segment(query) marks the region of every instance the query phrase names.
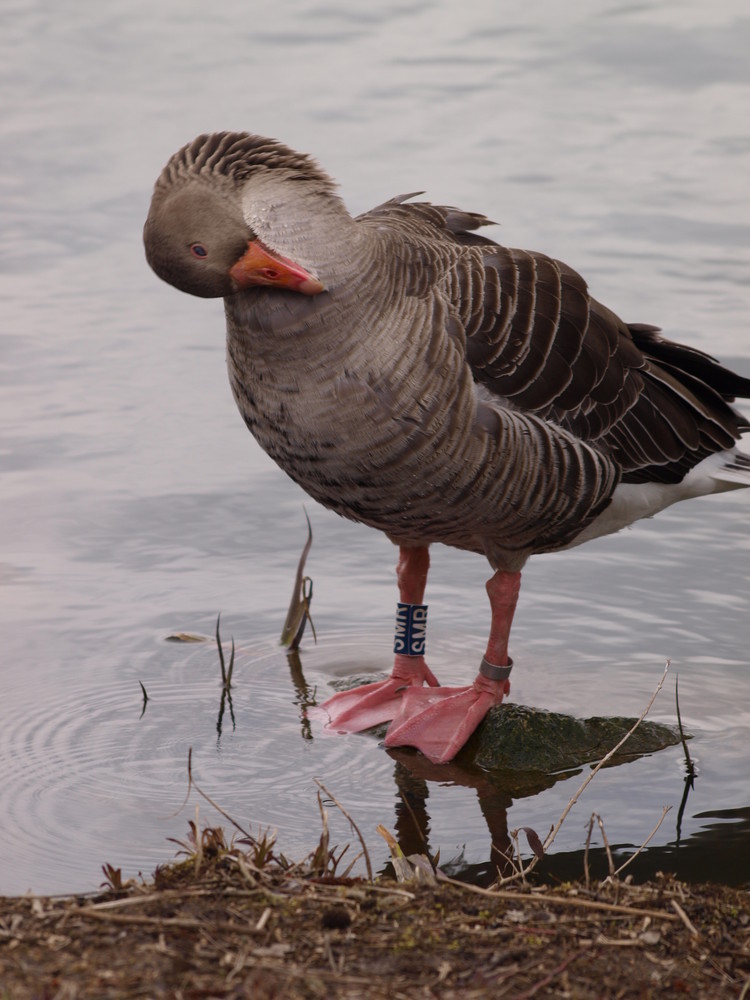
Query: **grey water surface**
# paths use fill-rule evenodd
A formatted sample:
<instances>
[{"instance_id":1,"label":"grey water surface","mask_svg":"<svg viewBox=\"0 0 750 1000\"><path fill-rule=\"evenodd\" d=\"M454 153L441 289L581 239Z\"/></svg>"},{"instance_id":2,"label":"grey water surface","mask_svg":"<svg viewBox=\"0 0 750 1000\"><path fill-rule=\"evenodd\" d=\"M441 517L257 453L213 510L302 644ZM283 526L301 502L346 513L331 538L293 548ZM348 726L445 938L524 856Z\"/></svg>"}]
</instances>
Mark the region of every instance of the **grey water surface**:
<instances>
[{"instance_id":1,"label":"grey water surface","mask_svg":"<svg viewBox=\"0 0 750 1000\"><path fill-rule=\"evenodd\" d=\"M183 0L48 3L8 0L0 11L0 254L2 305L0 341L0 893L81 891L98 886L103 862L146 875L172 855L199 798L182 809L191 747L195 780L241 823L276 827L286 857L301 858L318 840L317 776L357 820L378 870L389 856L375 825L397 828L413 850L422 838L460 873L487 868L496 831L530 825L544 836L584 775L567 775L536 794L514 798L484 774L429 769L414 754L389 754L369 736L329 737L304 722L301 701L351 672L388 670L395 603L394 550L385 539L307 502L315 538L309 561L318 645L308 633L295 671L277 642L305 532L302 493L261 453L234 411L225 376L221 303L191 299L158 282L144 263L140 232L155 178L171 152L203 130L244 129L274 136L315 155L337 179L352 211L359 212L403 191L425 190L430 199L485 213L502 224L494 238L561 257L584 273L594 293L629 321L652 323L749 373L750 209L750 18L743 0L510 4L504 0L269 4ZM674 807L644 855L645 869L750 883L750 495L738 492L673 508L652 521L565 554L537 558L527 567L513 639L513 701L576 715L639 715L670 658L672 671L650 717L674 722L674 676L699 773L677 832L676 814L685 783L681 747L600 772L570 816L555 843L551 867L577 876L588 817L596 809L614 846L640 845L667 804ZM488 621L482 559L437 548L429 588L429 663L443 681L471 679L483 650ZM220 610L224 638L237 641L233 710L217 727L221 686L215 645L167 643L172 631L211 633ZM346 820L329 809L334 840L352 840ZM417 802L409 832L400 793ZM202 822L224 822L201 801ZM143 716L140 680L150 697Z\"/></svg>"}]
</instances>

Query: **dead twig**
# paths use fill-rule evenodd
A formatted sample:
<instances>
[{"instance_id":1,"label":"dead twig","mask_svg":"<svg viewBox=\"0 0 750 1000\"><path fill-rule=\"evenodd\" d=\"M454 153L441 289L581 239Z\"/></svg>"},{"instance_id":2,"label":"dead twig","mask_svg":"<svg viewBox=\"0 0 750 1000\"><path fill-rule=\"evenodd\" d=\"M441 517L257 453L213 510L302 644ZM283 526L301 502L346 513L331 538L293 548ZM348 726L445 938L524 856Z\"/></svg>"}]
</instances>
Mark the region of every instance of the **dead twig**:
<instances>
[{"instance_id":1,"label":"dead twig","mask_svg":"<svg viewBox=\"0 0 750 1000\"><path fill-rule=\"evenodd\" d=\"M369 881L373 882L373 872L368 850L366 844L359 828L351 816L339 801L332 794L319 779L315 778L315 783L329 798L345 817L349 822L361 845L367 871Z\"/></svg>"},{"instance_id":2,"label":"dead twig","mask_svg":"<svg viewBox=\"0 0 750 1000\"><path fill-rule=\"evenodd\" d=\"M470 892L490 898L504 899L509 901L575 908L588 909L634 916L648 917L670 921L679 921L679 917L668 912L636 907L630 907L619 904L611 904L574 897L558 896L543 892L535 892L529 893L487 889L454 879L439 871L435 874L439 882L445 882L461 887Z\"/></svg>"},{"instance_id":3,"label":"dead twig","mask_svg":"<svg viewBox=\"0 0 750 1000\"><path fill-rule=\"evenodd\" d=\"M700 937L699 933L688 917L684 910L675 899L671 899L670 903L673 908L691 934L695 937Z\"/></svg>"},{"instance_id":4,"label":"dead twig","mask_svg":"<svg viewBox=\"0 0 750 1000\"><path fill-rule=\"evenodd\" d=\"M131 907L138 905L146 905L172 898L180 900L195 897L216 895L214 888L199 889L187 888L178 890L163 889L156 893L147 893L94 903L84 908L87 912L93 910L104 911ZM64 911L49 911L43 916L58 916Z\"/></svg>"},{"instance_id":5,"label":"dead twig","mask_svg":"<svg viewBox=\"0 0 750 1000\"><path fill-rule=\"evenodd\" d=\"M188 753L188 785L183 802L172 814L169 814L163 818L170 819L175 817L183 810L189 799L191 789L193 785L192 776L192 747L190 747Z\"/></svg>"},{"instance_id":6,"label":"dead twig","mask_svg":"<svg viewBox=\"0 0 750 1000\"><path fill-rule=\"evenodd\" d=\"M172 818L180 813L186 804L189 798L191 789L194 787L198 794L203 798L244 836L252 843L256 842L254 836L246 830L231 816L223 809L206 793L194 782L192 774L192 747L190 747L188 754L188 785L185 797L181 806L173 813L166 818Z\"/></svg>"},{"instance_id":7,"label":"dead twig","mask_svg":"<svg viewBox=\"0 0 750 1000\"><path fill-rule=\"evenodd\" d=\"M583 868L584 866L584 878L586 889L590 889L590 876L588 859L589 857L589 851L594 822L594 813L592 813L589 819L586 839L584 849Z\"/></svg>"},{"instance_id":8,"label":"dead twig","mask_svg":"<svg viewBox=\"0 0 750 1000\"><path fill-rule=\"evenodd\" d=\"M597 764L568 802L560 818L544 842L544 849L547 853L566 818L586 788L601 769L621 748L632 735L649 712L655 700L662 688L671 662L667 659L662 676L646 707L629 731ZM530 864L534 865L534 858Z\"/></svg>"},{"instance_id":9,"label":"dead twig","mask_svg":"<svg viewBox=\"0 0 750 1000\"><path fill-rule=\"evenodd\" d=\"M676 825L676 841L680 844L682 820L690 791L694 788L696 769L689 752L682 724L679 702L678 685L678 675L675 679L675 704L679 733L685 756L686 775L685 773L683 795L678 809Z\"/></svg>"},{"instance_id":10,"label":"dead twig","mask_svg":"<svg viewBox=\"0 0 750 1000\"><path fill-rule=\"evenodd\" d=\"M281 643L291 650L296 650L299 646L308 620L310 624L314 641L317 641L314 625L311 617L310 606L312 599L312 579L304 575L304 568L313 540L313 536L309 516L303 507L308 529L308 537L303 549L298 563L293 590L286 618L281 633Z\"/></svg>"},{"instance_id":11,"label":"dead twig","mask_svg":"<svg viewBox=\"0 0 750 1000\"><path fill-rule=\"evenodd\" d=\"M601 817L597 812L596 817L597 821L602 837L607 857L610 877L614 876L615 873L614 864L610 847L606 834L603 822Z\"/></svg>"},{"instance_id":12,"label":"dead twig","mask_svg":"<svg viewBox=\"0 0 750 1000\"><path fill-rule=\"evenodd\" d=\"M672 807L664 805L661 817L649 835L632 855L618 868L612 874L618 877L624 869L637 857L657 832L665 817Z\"/></svg>"},{"instance_id":13,"label":"dead twig","mask_svg":"<svg viewBox=\"0 0 750 1000\"><path fill-rule=\"evenodd\" d=\"M222 680L223 689L228 692L230 688L234 666L235 656L235 645L233 636L231 642L231 654L228 668L226 668L220 635L220 612L217 617L216 630L216 639L218 650Z\"/></svg>"},{"instance_id":14,"label":"dead twig","mask_svg":"<svg viewBox=\"0 0 750 1000\"><path fill-rule=\"evenodd\" d=\"M515 882L523 878L535 868L539 860L549 849L568 815L585 790L604 765L616 754L636 730L650 710L664 683L671 661L667 660L661 678L646 707L629 731L596 765L568 802L562 814L556 824L552 827L540 849L535 851L535 857L531 858L527 866L506 877L497 880L495 884L499 886ZM585 854L584 863L587 867L587 858ZM612 868L610 856L610 869Z\"/></svg>"},{"instance_id":15,"label":"dead twig","mask_svg":"<svg viewBox=\"0 0 750 1000\"><path fill-rule=\"evenodd\" d=\"M685 754L687 770L690 775L694 776L695 770L689 751L682 723L679 702L678 685L679 675L675 676L675 704L678 727L680 738L683 748Z\"/></svg>"},{"instance_id":16,"label":"dead twig","mask_svg":"<svg viewBox=\"0 0 750 1000\"><path fill-rule=\"evenodd\" d=\"M514 874L501 882L514 881L520 878L522 882L526 882L526 872L530 870L531 865L524 867L523 859L520 850L519 835L522 830L526 835L527 841L537 860L541 860L544 856L544 850L541 840L535 830L527 825L511 831L509 835L514 851L510 857L503 852L498 850L498 852L510 865L515 870Z\"/></svg>"},{"instance_id":17,"label":"dead twig","mask_svg":"<svg viewBox=\"0 0 750 1000\"><path fill-rule=\"evenodd\" d=\"M139 718L142 718L145 713L147 704L149 697L143 682L139 680L139 684L141 688L142 692L143 698L142 710Z\"/></svg>"}]
</instances>

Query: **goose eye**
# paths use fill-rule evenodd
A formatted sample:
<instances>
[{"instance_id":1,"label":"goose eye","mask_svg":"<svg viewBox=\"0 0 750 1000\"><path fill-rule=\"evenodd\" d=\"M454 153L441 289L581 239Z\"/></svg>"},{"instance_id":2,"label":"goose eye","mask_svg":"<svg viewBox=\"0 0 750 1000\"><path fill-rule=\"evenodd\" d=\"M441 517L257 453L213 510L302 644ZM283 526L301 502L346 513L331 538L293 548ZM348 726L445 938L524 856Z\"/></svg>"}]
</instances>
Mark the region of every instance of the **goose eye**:
<instances>
[{"instance_id":1,"label":"goose eye","mask_svg":"<svg viewBox=\"0 0 750 1000\"><path fill-rule=\"evenodd\" d=\"M194 256L200 259L205 258L209 255L206 247L199 243L195 243L190 246L190 250L193 255Z\"/></svg>"}]
</instances>

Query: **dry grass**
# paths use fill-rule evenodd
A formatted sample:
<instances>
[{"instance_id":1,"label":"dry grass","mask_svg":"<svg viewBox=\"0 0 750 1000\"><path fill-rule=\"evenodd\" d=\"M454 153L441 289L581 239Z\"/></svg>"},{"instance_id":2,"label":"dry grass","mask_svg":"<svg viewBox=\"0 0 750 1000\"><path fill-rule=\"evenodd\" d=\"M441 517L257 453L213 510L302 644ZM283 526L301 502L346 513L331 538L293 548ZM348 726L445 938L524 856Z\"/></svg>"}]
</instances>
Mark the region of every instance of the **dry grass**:
<instances>
[{"instance_id":1,"label":"dry grass","mask_svg":"<svg viewBox=\"0 0 750 1000\"><path fill-rule=\"evenodd\" d=\"M0 900L0 997L16 1000L73 1000L138 997L168 998L381 998L576 997L739 997L750 977L750 909L746 892L719 886L688 887L666 877L640 887L610 877L598 885L535 886L528 883L492 891L456 883L442 875L405 882L354 879L337 874L344 849L331 848L325 823L319 844L302 863L289 864L267 832L229 843L222 829L191 824L181 849L186 859L156 870L152 882L123 884L117 870L109 867L107 891L93 898L56 899L29 897Z\"/></svg>"}]
</instances>

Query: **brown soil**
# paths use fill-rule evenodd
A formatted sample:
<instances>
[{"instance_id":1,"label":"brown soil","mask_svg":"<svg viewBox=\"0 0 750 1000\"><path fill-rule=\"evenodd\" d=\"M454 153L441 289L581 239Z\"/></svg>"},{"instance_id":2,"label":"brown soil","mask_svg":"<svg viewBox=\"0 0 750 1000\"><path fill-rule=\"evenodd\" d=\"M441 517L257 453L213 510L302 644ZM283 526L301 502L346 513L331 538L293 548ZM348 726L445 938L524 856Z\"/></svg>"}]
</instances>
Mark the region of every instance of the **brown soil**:
<instances>
[{"instance_id":1,"label":"brown soil","mask_svg":"<svg viewBox=\"0 0 750 1000\"><path fill-rule=\"evenodd\" d=\"M750 996L750 899L744 891L715 885L687 886L667 877L645 885L610 882L556 887L525 885L492 891L427 877L411 882L354 880L335 876L338 861L325 840L303 865L290 865L264 841L228 848L220 830L205 830L197 844L193 827L188 861L156 870L152 883L121 885L119 873L108 867L109 890L95 897L61 898L24 897L0 899L0 1000L102 1000L106 998L252 998L258 1000L309 998L436 998L525 997L618 998L682 997L731 998Z\"/></svg>"}]
</instances>

